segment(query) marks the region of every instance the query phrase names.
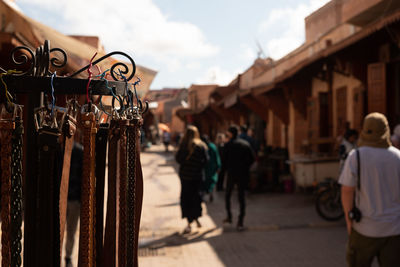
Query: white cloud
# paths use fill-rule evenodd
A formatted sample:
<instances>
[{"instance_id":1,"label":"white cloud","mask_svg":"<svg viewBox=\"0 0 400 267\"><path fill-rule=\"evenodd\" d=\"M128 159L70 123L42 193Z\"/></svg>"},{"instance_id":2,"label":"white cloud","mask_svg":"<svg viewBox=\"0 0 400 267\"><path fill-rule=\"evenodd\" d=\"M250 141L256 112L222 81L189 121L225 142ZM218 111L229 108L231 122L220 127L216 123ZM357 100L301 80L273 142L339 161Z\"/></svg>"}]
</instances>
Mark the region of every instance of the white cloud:
<instances>
[{"instance_id":1,"label":"white cloud","mask_svg":"<svg viewBox=\"0 0 400 267\"><path fill-rule=\"evenodd\" d=\"M56 9L57 15L61 15L58 27L63 33L70 34L98 35L108 51L115 50L126 51L132 55L147 56L165 62L175 59L194 59L215 56L219 51L219 47L207 41L202 31L195 25L185 22L172 21L150 0L120 0L116 1L98 0L60 0L56 1L44 0L20 0L16 3L22 7L24 4L49 11L50 15Z\"/></svg>"},{"instance_id":2,"label":"white cloud","mask_svg":"<svg viewBox=\"0 0 400 267\"><path fill-rule=\"evenodd\" d=\"M213 84L226 85L230 83L241 71L240 69L230 72L222 69L221 67L217 66L212 66L207 69L202 77L196 80L196 84Z\"/></svg>"},{"instance_id":3,"label":"white cloud","mask_svg":"<svg viewBox=\"0 0 400 267\"><path fill-rule=\"evenodd\" d=\"M270 37L266 43L266 48L268 52L268 55L276 59L284 56L301 45L305 39L305 29L304 18L317 9L326 4L330 0L307 0L307 3L300 4L294 7L290 7L273 9L270 12L267 19L261 23L259 31L262 36Z\"/></svg>"}]
</instances>

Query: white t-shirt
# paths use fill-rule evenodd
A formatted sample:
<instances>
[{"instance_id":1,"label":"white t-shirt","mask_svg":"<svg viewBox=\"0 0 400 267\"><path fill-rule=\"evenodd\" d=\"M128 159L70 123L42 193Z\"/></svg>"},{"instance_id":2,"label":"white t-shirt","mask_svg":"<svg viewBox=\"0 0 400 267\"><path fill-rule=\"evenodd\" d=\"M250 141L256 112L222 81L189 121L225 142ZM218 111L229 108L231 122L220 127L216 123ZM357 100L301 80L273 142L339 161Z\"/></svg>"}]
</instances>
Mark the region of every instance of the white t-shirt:
<instances>
[{"instance_id":1,"label":"white t-shirt","mask_svg":"<svg viewBox=\"0 0 400 267\"><path fill-rule=\"evenodd\" d=\"M390 146L388 149L368 147L359 147L361 171L360 169L360 192L357 188L357 158L355 150L351 151L345 163L344 168L339 179L339 183L346 186L356 187L356 205L360 210L362 214L362 220L358 223L354 221L353 227L356 231L366 236L373 237L383 237L396 235L400 235L400 150Z\"/></svg>"}]
</instances>

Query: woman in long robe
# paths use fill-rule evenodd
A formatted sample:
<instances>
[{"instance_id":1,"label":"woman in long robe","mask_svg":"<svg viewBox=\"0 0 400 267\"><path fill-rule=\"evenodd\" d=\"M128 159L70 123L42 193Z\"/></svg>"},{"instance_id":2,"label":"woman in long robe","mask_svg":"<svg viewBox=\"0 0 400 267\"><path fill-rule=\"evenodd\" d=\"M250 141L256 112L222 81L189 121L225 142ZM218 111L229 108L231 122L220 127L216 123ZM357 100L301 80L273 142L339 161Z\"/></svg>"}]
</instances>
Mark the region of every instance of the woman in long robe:
<instances>
[{"instance_id":1,"label":"woman in long robe","mask_svg":"<svg viewBox=\"0 0 400 267\"><path fill-rule=\"evenodd\" d=\"M198 129L194 126L188 126L181 143L180 144L176 156L176 160L180 166L179 169L179 173L181 184L181 194L180 199L181 203L182 217L187 219L188 224L183 233L191 233L191 225L195 220L199 228L201 225L198 220L202 212L201 201L202 203L202 187L205 177L204 168L208 160L207 146L201 141Z\"/></svg>"}]
</instances>

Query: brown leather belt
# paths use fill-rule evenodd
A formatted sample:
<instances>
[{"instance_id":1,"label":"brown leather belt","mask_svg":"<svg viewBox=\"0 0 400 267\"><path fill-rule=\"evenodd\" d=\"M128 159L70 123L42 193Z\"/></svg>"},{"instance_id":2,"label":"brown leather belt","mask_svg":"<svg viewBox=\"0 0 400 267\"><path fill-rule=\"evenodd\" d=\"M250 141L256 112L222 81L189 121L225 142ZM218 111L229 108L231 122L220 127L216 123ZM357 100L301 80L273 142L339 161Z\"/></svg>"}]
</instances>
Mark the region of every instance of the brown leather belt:
<instances>
[{"instance_id":1,"label":"brown leather belt","mask_svg":"<svg viewBox=\"0 0 400 267\"><path fill-rule=\"evenodd\" d=\"M12 116L9 118L2 116L5 114L1 114L0 123L0 141L1 149L0 147L1 155L1 220L2 224L1 228L2 232L1 234L2 252L2 266L10 266L11 262L11 245L10 212L11 184L11 173L12 135L15 128L15 124L12 120Z\"/></svg>"},{"instance_id":2,"label":"brown leather belt","mask_svg":"<svg viewBox=\"0 0 400 267\"><path fill-rule=\"evenodd\" d=\"M96 136L96 168L95 172L96 178L96 232L95 230L96 238L96 263L97 267L107 266L102 264L103 242L103 235L104 205L104 196L105 176L106 164L107 140L109 128L109 123L105 124L100 124L99 129Z\"/></svg>"},{"instance_id":3,"label":"brown leather belt","mask_svg":"<svg viewBox=\"0 0 400 267\"><path fill-rule=\"evenodd\" d=\"M136 131L137 135L136 140L136 165L135 172L136 176L135 199L135 247L134 251L135 267L139 266L138 265L138 259L139 235L141 215L142 210L143 196L143 176L140 157L140 130L139 130L143 123L142 119L136 121Z\"/></svg>"},{"instance_id":4,"label":"brown leather belt","mask_svg":"<svg viewBox=\"0 0 400 267\"><path fill-rule=\"evenodd\" d=\"M138 266L138 241L140 222L141 207L142 203L143 186L140 162L140 147L139 143L140 129L141 122L140 117L136 116L130 121L127 132L128 140L128 215L128 229L127 266Z\"/></svg>"},{"instance_id":5,"label":"brown leather belt","mask_svg":"<svg viewBox=\"0 0 400 267\"><path fill-rule=\"evenodd\" d=\"M120 131L116 120L112 120L110 123L109 137L108 152L108 185L107 208L106 221L104 243L104 251L108 253L103 253L103 266L108 267L116 267L116 254L117 232L117 213L116 209L117 205L117 182L119 178L118 164L119 146Z\"/></svg>"},{"instance_id":6,"label":"brown leather belt","mask_svg":"<svg viewBox=\"0 0 400 267\"><path fill-rule=\"evenodd\" d=\"M67 202L70 172L71 156L74 143L74 135L76 131L76 118L70 114L66 116L66 118L63 129L63 142L64 146L63 161L62 173L60 185L59 207L60 233L60 255L62 255L62 247L65 227L66 219Z\"/></svg>"},{"instance_id":7,"label":"brown leather belt","mask_svg":"<svg viewBox=\"0 0 400 267\"><path fill-rule=\"evenodd\" d=\"M118 267L127 267L126 260L127 252L127 188L128 184L127 155L127 126L129 125L129 121L126 119L122 119L119 121L120 131L120 154L119 161L120 165L119 167L120 171L119 180L119 219L118 252Z\"/></svg>"},{"instance_id":8,"label":"brown leather belt","mask_svg":"<svg viewBox=\"0 0 400 267\"><path fill-rule=\"evenodd\" d=\"M21 107L21 116L17 117L15 123L15 130L13 131L12 142L11 174L12 172L11 180L11 243L11 267L19 267L22 263L21 258L22 246L21 242L22 236L21 225L22 227L22 160L23 154L22 149L23 141L23 132L22 111Z\"/></svg>"},{"instance_id":9,"label":"brown leather belt","mask_svg":"<svg viewBox=\"0 0 400 267\"><path fill-rule=\"evenodd\" d=\"M84 138L83 143L84 147L83 162L82 184L81 187L81 208L80 227L79 250L79 256L78 267L94 267L95 263L94 259L95 255L95 198L95 139L97 130L96 125L95 114L92 112L87 113L81 114L81 122L83 129L83 136Z\"/></svg>"}]
</instances>

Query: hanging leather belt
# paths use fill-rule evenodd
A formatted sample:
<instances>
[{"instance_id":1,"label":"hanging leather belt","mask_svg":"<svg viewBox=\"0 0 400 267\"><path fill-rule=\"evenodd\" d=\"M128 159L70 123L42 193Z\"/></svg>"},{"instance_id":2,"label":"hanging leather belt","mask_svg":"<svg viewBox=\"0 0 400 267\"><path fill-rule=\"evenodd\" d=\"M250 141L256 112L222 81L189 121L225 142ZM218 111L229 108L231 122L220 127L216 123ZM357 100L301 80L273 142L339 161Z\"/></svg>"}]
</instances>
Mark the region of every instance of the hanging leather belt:
<instances>
[{"instance_id":1,"label":"hanging leather belt","mask_svg":"<svg viewBox=\"0 0 400 267\"><path fill-rule=\"evenodd\" d=\"M60 255L62 255L62 248L66 219L67 203L70 172L70 168L72 151L74 143L74 135L76 131L76 114L68 114L64 123L63 132L63 142L64 146L63 161L62 173L60 187L59 203L60 227Z\"/></svg>"},{"instance_id":2,"label":"hanging leather belt","mask_svg":"<svg viewBox=\"0 0 400 267\"><path fill-rule=\"evenodd\" d=\"M116 120L112 120L110 124L109 136L108 155L108 185L107 208L106 221L104 243L104 251L108 253L103 253L103 267L116 267L116 255L117 233L117 214L116 210L117 204L117 182L119 178L118 164L119 146L120 131L118 123Z\"/></svg>"},{"instance_id":3,"label":"hanging leather belt","mask_svg":"<svg viewBox=\"0 0 400 267\"><path fill-rule=\"evenodd\" d=\"M61 133L58 128L54 128L49 126L45 126L38 131L38 176L37 201L36 210L37 208L36 235L38 238L36 246L36 266L59 266L60 258L60 235L59 206L60 182L62 163L62 149L60 139Z\"/></svg>"},{"instance_id":4,"label":"hanging leather belt","mask_svg":"<svg viewBox=\"0 0 400 267\"><path fill-rule=\"evenodd\" d=\"M103 235L104 205L104 194L105 178L106 160L107 144L108 138L109 124L100 124L99 129L96 136L96 168L95 172L96 178L96 231L95 229L96 237L96 263L98 267L107 266L102 264L103 242Z\"/></svg>"},{"instance_id":5,"label":"hanging leather belt","mask_svg":"<svg viewBox=\"0 0 400 267\"><path fill-rule=\"evenodd\" d=\"M129 121L126 119L122 119L119 121L120 131L120 145L119 143L120 150L120 154L119 161L120 165L119 167L120 171L119 182L119 220L118 253L118 267L126 267L127 253L127 203L128 170L127 167L127 126L129 125Z\"/></svg>"},{"instance_id":6,"label":"hanging leather belt","mask_svg":"<svg viewBox=\"0 0 400 267\"><path fill-rule=\"evenodd\" d=\"M15 129L13 133L12 140L12 155L11 162L12 160L11 169L12 174L11 179L11 246L11 267L17 267L21 266L21 259L22 243L21 245L22 233L21 229L22 223L22 154L23 124L21 119L22 115L16 119L15 125Z\"/></svg>"},{"instance_id":7,"label":"hanging leather belt","mask_svg":"<svg viewBox=\"0 0 400 267\"><path fill-rule=\"evenodd\" d=\"M1 232L2 254L2 266L10 266L11 260L11 246L10 242L11 240L10 217L10 209L11 187L11 171L12 135L15 128L15 124L12 120L12 117L9 118L3 117L3 111L0 120L0 124L1 166L1 226L2 234Z\"/></svg>"},{"instance_id":8,"label":"hanging leather belt","mask_svg":"<svg viewBox=\"0 0 400 267\"><path fill-rule=\"evenodd\" d=\"M142 200L143 188L143 184L141 175L140 156L139 152L140 146L139 144L140 126L141 121L139 116L135 116L130 122L127 133L128 139L128 204L127 202L128 210L128 219L127 230L128 234L127 261L127 266L131 267L138 266L138 241Z\"/></svg>"},{"instance_id":9,"label":"hanging leather belt","mask_svg":"<svg viewBox=\"0 0 400 267\"><path fill-rule=\"evenodd\" d=\"M70 164L71 155L73 146L73 136L76 130L76 115L71 112L72 110L68 108L68 114L62 111L61 121L57 123L58 111L55 112L54 118L50 121L45 109L42 108L37 110L37 114L42 114L39 120L36 116L36 125L38 133L37 139L38 151L38 179L36 211L38 215L36 223L36 236L41 238L36 239L36 266L60 266L60 262L62 250L62 244L65 226Z\"/></svg>"},{"instance_id":10,"label":"hanging leather belt","mask_svg":"<svg viewBox=\"0 0 400 267\"><path fill-rule=\"evenodd\" d=\"M81 208L80 227L79 250L79 259L78 266L83 267L94 267L95 263L94 259L95 255L95 190L95 139L97 130L96 125L95 114L92 112L81 114L81 122L83 129L83 134L84 138L83 143L84 147L83 160L83 167L81 193Z\"/></svg>"}]
</instances>

